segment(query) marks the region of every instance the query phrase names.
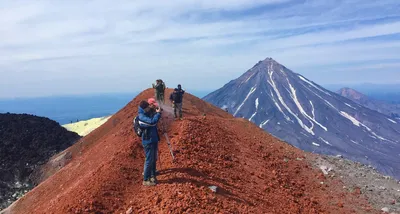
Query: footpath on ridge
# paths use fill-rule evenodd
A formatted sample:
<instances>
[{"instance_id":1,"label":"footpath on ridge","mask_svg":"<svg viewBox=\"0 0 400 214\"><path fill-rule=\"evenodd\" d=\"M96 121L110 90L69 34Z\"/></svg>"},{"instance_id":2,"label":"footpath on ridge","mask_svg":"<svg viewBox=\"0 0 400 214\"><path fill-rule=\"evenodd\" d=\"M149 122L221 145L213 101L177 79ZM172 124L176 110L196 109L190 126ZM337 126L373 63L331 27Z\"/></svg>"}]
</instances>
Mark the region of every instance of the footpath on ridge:
<instances>
[{"instance_id":1,"label":"footpath on ridge","mask_svg":"<svg viewBox=\"0 0 400 214\"><path fill-rule=\"evenodd\" d=\"M149 89L140 94L99 128L95 130L62 153L68 153L68 160L60 170L50 164L45 169L43 182L7 209L4 213L155 213L377 213L360 194L353 194L343 189L343 183L335 178L326 178L321 171L312 167L308 160L313 159L313 155L295 148L275 138L247 120L235 118L224 111L189 94L185 94L183 107L184 121L173 121L166 107L161 121L166 125L175 156L173 164L165 139L161 134L160 151L160 160L157 165L160 172L158 185L154 187L142 187L142 176L144 156L140 139L135 136L132 130L132 120L137 113L138 105L141 100L146 100L154 95L153 90ZM212 192L208 186L217 186L217 193ZM168 88L167 95L172 91Z\"/></svg>"}]
</instances>

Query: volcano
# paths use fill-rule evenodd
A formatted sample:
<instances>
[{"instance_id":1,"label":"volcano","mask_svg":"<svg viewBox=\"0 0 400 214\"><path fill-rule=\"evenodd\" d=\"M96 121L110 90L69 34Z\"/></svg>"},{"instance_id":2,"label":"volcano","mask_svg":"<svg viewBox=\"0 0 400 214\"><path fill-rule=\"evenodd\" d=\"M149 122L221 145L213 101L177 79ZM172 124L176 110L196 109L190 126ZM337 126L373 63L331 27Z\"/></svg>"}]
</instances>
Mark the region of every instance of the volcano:
<instances>
[{"instance_id":1,"label":"volcano","mask_svg":"<svg viewBox=\"0 0 400 214\"><path fill-rule=\"evenodd\" d=\"M319 169L314 169L310 161L315 157L275 138L247 120L236 118L222 110L189 94L185 94L183 106L184 117L183 121L173 121L167 104L159 126L164 127L171 141L175 158L173 163L164 137L160 143L160 149L158 185L154 187L142 187L142 175L144 156L141 143L132 130L132 121L137 112L139 102L153 96L153 90L149 89L140 94L126 106L114 115L105 123L65 151L70 153L69 162L56 172L52 171L47 179L3 212L6 213L173 213L371 213L371 207L362 196L350 193L342 188L343 184L339 179L324 176Z\"/></svg>"},{"instance_id":2,"label":"volcano","mask_svg":"<svg viewBox=\"0 0 400 214\"><path fill-rule=\"evenodd\" d=\"M344 97L345 97L363 106L381 113L386 115L392 118L392 120L400 120L400 104L391 104L387 102L374 99L367 96L363 94L362 93L350 88L341 88L337 93Z\"/></svg>"},{"instance_id":3,"label":"volcano","mask_svg":"<svg viewBox=\"0 0 400 214\"><path fill-rule=\"evenodd\" d=\"M400 124L387 116L371 110L337 94L327 90L299 74L295 73L271 58L265 58L238 78L229 82L221 88L203 98L205 100L221 108L225 108L236 117L245 118L275 136L303 150L330 155L342 155L346 158L375 166L382 173L400 178Z\"/></svg>"}]
</instances>

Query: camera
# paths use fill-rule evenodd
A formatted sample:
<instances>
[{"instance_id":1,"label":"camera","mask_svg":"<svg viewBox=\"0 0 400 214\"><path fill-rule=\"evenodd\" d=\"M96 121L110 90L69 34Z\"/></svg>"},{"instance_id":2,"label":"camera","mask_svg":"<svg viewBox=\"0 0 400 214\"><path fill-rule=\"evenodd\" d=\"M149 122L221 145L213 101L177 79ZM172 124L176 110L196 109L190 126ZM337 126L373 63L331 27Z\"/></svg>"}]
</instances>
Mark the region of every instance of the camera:
<instances>
[{"instance_id":1,"label":"camera","mask_svg":"<svg viewBox=\"0 0 400 214\"><path fill-rule=\"evenodd\" d=\"M163 108L159 107L158 107L155 109L162 111L163 111Z\"/></svg>"}]
</instances>

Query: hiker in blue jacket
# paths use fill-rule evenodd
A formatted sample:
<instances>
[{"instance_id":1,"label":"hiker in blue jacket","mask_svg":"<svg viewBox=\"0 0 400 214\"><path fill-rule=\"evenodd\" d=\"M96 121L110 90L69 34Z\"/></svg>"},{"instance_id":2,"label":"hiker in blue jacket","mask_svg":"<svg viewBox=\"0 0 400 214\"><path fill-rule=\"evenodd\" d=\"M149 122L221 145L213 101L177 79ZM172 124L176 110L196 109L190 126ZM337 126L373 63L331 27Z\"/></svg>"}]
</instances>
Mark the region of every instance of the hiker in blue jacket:
<instances>
[{"instance_id":1,"label":"hiker in blue jacket","mask_svg":"<svg viewBox=\"0 0 400 214\"><path fill-rule=\"evenodd\" d=\"M152 109L147 101L141 101L139 107L138 114L139 124L141 128L144 128L142 139L142 144L144 148L145 155L144 172L144 178L143 185L148 186L152 186L156 185L157 181L156 176L156 162L157 158L156 158L159 139L157 125L158 122L161 117L161 109L156 107L156 113L151 115Z\"/></svg>"}]
</instances>

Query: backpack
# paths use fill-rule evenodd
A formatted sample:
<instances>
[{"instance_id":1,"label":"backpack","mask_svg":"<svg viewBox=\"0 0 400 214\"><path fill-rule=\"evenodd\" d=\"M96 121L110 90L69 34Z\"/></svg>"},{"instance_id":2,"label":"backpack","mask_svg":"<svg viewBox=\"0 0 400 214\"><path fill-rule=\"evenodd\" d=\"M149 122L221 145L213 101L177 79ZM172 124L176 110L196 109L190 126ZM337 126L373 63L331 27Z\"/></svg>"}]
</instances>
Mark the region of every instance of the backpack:
<instances>
[{"instance_id":1,"label":"backpack","mask_svg":"<svg viewBox=\"0 0 400 214\"><path fill-rule=\"evenodd\" d=\"M166 87L164 82L160 83L162 84L162 91L164 92Z\"/></svg>"},{"instance_id":2,"label":"backpack","mask_svg":"<svg viewBox=\"0 0 400 214\"><path fill-rule=\"evenodd\" d=\"M137 115L134 119L133 123L134 131L138 137L142 137L144 130L144 129L140 127L139 120L138 116Z\"/></svg>"}]
</instances>

